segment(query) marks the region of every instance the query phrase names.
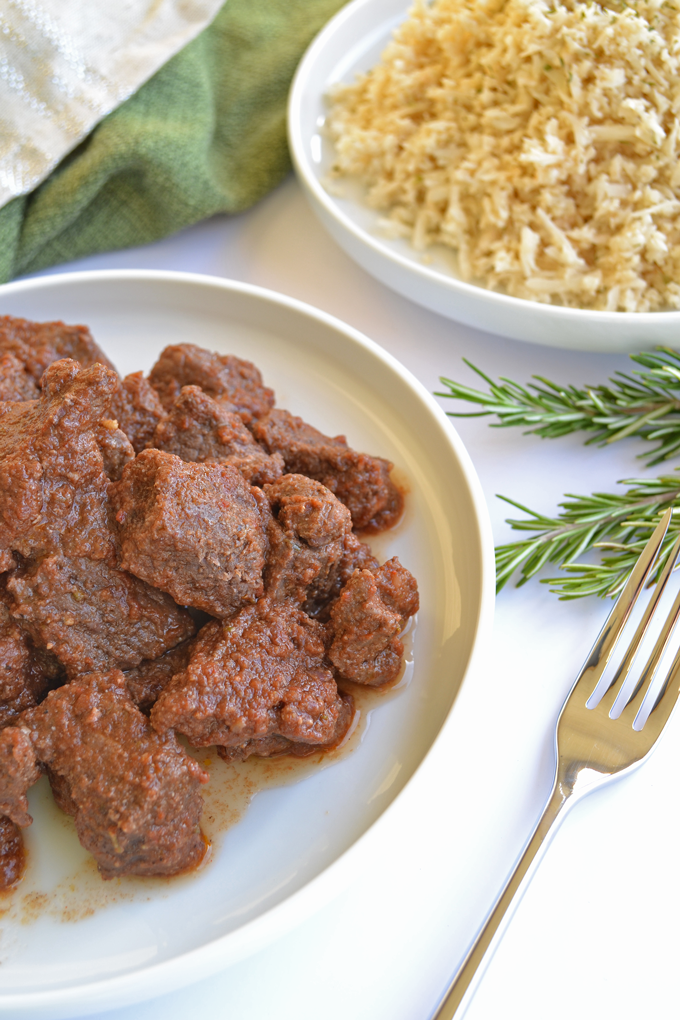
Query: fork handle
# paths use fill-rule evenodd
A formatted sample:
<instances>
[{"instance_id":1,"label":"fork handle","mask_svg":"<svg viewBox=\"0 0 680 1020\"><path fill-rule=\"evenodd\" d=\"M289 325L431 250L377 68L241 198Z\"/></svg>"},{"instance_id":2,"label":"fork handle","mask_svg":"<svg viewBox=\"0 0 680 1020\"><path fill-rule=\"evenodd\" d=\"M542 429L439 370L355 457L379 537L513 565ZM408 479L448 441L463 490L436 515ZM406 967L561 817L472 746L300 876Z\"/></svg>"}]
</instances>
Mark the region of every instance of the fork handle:
<instances>
[{"instance_id":1,"label":"fork handle","mask_svg":"<svg viewBox=\"0 0 680 1020\"><path fill-rule=\"evenodd\" d=\"M549 800L515 867L462 964L453 979L431 1020L451 1020L455 1016L459 1019L468 1007L478 984L500 941L516 907L529 884L540 861L565 813L564 808L570 803L571 791L562 784L556 781Z\"/></svg>"}]
</instances>

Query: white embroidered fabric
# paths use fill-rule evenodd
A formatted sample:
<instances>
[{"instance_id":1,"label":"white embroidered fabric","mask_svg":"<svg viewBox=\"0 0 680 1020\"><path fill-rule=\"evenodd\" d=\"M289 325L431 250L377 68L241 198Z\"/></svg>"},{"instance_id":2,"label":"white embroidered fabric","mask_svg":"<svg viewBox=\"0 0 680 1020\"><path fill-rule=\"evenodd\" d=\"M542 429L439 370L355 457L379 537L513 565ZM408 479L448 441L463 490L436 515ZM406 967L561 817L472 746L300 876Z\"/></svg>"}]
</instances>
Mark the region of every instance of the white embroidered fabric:
<instances>
[{"instance_id":1,"label":"white embroidered fabric","mask_svg":"<svg viewBox=\"0 0 680 1020\"><path fill-rule=\"evenodd\" d=\"M104 117L137 90L160 67L210 23L225 0L9 0L0 0L0 208L15 196L31 192L90 131Z\"/></svg>"}]
</instances>

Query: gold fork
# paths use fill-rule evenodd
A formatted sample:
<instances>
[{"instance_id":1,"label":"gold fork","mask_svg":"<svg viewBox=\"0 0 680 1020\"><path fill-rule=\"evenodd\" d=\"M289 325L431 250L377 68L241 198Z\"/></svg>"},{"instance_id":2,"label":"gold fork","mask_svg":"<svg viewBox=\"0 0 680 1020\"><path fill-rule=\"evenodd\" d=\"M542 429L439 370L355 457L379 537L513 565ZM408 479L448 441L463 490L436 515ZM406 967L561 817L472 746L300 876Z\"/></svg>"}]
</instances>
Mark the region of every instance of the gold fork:
<instances>
[{"instance_id":1,"label":"gold fork","mask_svg":"<svg viewBox=\"0 0 680 1020\"><path fill-rule=\"evenodd\" d=\"M509 922L511 905L516 906L530 881L542 855L568 808L583 796L611 780L628 773L645 761L654 747L676 703L680 689L680 650L676 655L646 721L637 718L654 679L680 613L680 592L674 603L632 693L627 699L622 690L680 552L680 536L674 547L622 661L601 699L597 699L603 674L635 604L650 575L673 513L668 509L639 558L631 576L604 625L558 717L555 739L557 766L552 793L538 823L510 877L434 1014L431 1020L449 1020L463 1016L484 971ZM609 713L616 706L617 719ZM623 712L617 714L623 701Z\"/></svg>"}]
</instances>

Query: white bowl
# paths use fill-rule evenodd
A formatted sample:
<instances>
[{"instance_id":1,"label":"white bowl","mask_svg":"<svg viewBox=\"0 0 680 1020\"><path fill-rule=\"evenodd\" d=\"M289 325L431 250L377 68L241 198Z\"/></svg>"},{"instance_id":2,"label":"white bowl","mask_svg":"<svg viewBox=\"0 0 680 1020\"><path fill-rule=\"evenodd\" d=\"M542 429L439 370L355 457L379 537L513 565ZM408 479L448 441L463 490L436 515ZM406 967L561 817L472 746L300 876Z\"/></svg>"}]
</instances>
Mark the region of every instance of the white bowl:
<instances>
[{"instance_id":1,"label":"white bowl","mask_svg":"<svg viewBox=\"0 0 680 1020\"><path fill-rule=\"evenodd\" d=\"M68 1018L167 992L214 972L266 945L328 901L370 862L372 841L384 814L427 755L449 712L478 647L488 635L493 607L493 547L485 503L473 467L453 427L427 391L388 353L350 327L297 301L250 286L207 277L155 272L109 272L63 275L11 284L0 288L0 314L86 323L121 372L149 368L164 345L187 341L254 360L276 391L278 402L333 435L344 431L353 446L391 458L409 488L405 518L396 528L371 542L382 560L396 553L418 578L422 606L411 638L412 682L377 706L357 748L297 777L298 781L260 791L241 819L216 843L211 864L191 877L172 880L114 880L103 884L77 840L71 822L55 808L43 781L30 792L34 825L25 831L31 866L3 916L0 943L0 1014L12 1017Z\"/></svg>"},{"instance_id":2,"label":"white bowl","mask_svg":"<svg viewBox=\"0 0 680 1020\"><path fill-rule=\"evenodd\" d=\"M426 264L405 240L390 240L381 235L378 225L379 214L363 203L360 187L345 186L346 197L338 197L325 190L322 182L332 161L332 145L323 132L326 113L325 98L332 84L351 81L357 72L364 72L376 64L393 30L407 14L406 0L355 0L340 11L315 38L299 66L290 93L288 111L289 144L298 177L316 214L335 240L360 265L386 285L419 304L442 315L486 331L522 341L594 351L632 352L658 345L680 346L680 311L645 313L622 313L574 309L536 303L500 294L459 280L445 264L450 255L443 249L433 252L433 264Z\"/></svg>"}]
</instances>

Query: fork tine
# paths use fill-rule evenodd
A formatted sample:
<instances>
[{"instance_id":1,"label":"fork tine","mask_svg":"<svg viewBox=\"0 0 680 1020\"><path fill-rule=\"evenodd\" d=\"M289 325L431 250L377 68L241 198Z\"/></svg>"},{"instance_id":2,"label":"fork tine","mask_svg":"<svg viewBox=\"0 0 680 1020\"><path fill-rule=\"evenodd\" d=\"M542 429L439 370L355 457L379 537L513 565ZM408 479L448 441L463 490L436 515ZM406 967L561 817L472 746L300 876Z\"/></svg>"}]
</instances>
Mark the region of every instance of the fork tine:
<instances>
[{"instance_id":1,"label":"fork tine","mask_svg":"<svg viewBox=\"0 0 680 1020\"><path fill-rule=\"evenodd\" d=\"M680 550L680 534L671 551L655 589L654 594L647 606L629 647L609 687L601 699L597 707L600 712L610 713L624 685L643 639L676 564ZM627 704L631 705L648 678L651 683L680 612L680 596L674 604L651 656L633 693Z\"/></svg>"},{"instance_id":2,"label":"fork tine","mask_svg":"<svg viewBox=\"0 0 680 1020\"><path fill-rule=\"evenodd\" d=\"M603 626L584 665L579 673L573 686L572 693L578 686L589 689L583 692L588 699L596 688L625 626L632 610L650 574L669 525L672 514L672 508L668 508L639 558L628 581Z\"/></svg>"},{"instance_id":3,"label":"fork tine","mask_svg":"<svg viewBox=\"0 0 680 1020\"><path fill-rule=\"evenodd\" d=\"M654 742L658 738L670 716L677 702L680 691L680 649L675 658L667 679L642 730L651 730Z\"/></svg>"},{"instance_id":4,"label":"fork tine","mask_svg":"<svg viewBox=\"0 0 680 1020\"><path fill-rule=\"evenodd\" d=\"M653 682L661 660L680 616L680 592L679 592L667 617L647 663L644 668L636 686L621 715L622 721L632 725L645 698ZM670 555L664 571L669 576L676 563L680 549L680 535ZM655 606L658 598L651 603Z\"/></svg>"},{"instance_id":5,"label":"fork tine","mask_svg":"<svg viewBox=\"0 0 680 1020\"><path fill-rule=\"evenodd\" d=\"M634 692L621 714L621 721L632 726L656 675L660 661L666 649L671 636L680 616L680 593L678 593L653 650L649 660L645 667ZM678 666L680 666L680 650L675 658L664 687L658 697L655 706L659 704L660 699L664 697ZM677 557L677 547L674 551Z\"/></svg>"},{"instance_id":6,"label":"fork tine","mask_svg":"<svg viewBox=\"0 0 680 1020\"><path fill-rule=\"evenodd\" d=\"M654 680L661 659L680 615L680 594L678 594L660 635L633 693L620 716L622 722L632 725L645 698Z\"/></svg>"}]
</instances>

